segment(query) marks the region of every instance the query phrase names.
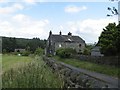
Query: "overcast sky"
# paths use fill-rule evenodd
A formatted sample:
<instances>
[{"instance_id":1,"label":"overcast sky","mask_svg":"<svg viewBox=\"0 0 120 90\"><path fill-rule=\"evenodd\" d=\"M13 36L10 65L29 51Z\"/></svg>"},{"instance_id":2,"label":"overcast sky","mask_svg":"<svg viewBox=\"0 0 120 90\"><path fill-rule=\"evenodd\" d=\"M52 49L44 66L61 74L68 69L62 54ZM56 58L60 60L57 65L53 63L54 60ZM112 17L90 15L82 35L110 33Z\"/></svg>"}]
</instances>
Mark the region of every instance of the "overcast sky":
<instances>
[{"instance_id":1,"label":"overcast sky","mask_svg":"<svg viewBox=\"0 0 120 90\"><path fill-rule=\"evenodd\" d=\"M65 36L69 31L70 33L71 31L72 35L77 35L84 39L86 42L87 43L93 43L98 41L98 38L104 27L108 25L108 23L116 22L117 24L118 20L118 17L116 16L112 17L108 17L105 15L110 14L112 13L106 9L108 8L106 7L114 7L118 8L118 3L116 2L112 3L108 0L102 0L102 2L101 2L98 0L85 0L87 1L81 0L82 1L78 0L76 3L76 0L63 0L66 1L66 2L55 0L50 0L49 2L46 0L25 0L21 1L16 0L10 1L12 0L0 0L0 36L4 36L24 38L29 38L38 37L41 39L47 39L49 34L50 29L51 30L53 34L57 34L61 31Z\"/></svg>"}]
</instances>

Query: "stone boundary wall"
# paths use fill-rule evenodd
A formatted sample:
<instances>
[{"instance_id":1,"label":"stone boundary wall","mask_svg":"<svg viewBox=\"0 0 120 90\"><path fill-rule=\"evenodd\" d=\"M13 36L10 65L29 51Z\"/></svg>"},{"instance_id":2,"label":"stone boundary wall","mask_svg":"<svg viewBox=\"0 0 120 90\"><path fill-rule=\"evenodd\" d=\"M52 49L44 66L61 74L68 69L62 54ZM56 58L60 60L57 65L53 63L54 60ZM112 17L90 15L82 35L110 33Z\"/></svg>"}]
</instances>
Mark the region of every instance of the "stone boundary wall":
<instances>
[{"instance_id":1,"label":"stone boundary wall","mask_svg":"<svg viewBox=\"0 0 120 90\"><path fill-rule=\"evenodd\" d=\"M53 72L58 74L58 75L64 79L65 85L64 83L64 88L116 88L116 86L114 86L104 81L100 80L88 75L78 71L77 70L73 68L68 65L61 62L59 62L55 60L44 56L43 59L45 61L46 65L47 65L51 68Z\"/></svg>"},{"instance_id":2,"label":"stone boundary wall","mask_svg":"<svg viewBox=\"0 0 120 90\"><path fill-rule=\"evenodd\" d=\"M98 64L107 65L116 67L120 67L119 59L120 59L118 56L112 56L106 57L102 56L104 57L97 56L93 56L79 55L75 55L71 57L79 60L82 60L92 62Z\"/></svg>"}]
</instances>

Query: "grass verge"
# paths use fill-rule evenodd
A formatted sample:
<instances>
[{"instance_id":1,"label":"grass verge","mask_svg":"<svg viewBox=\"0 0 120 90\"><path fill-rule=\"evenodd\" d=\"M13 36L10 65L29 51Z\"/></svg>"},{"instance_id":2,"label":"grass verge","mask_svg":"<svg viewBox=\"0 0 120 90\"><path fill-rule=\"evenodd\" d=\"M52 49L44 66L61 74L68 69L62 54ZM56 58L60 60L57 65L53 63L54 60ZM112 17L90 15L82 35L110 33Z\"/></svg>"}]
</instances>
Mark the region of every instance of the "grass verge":
<instances>
[{"instance_id":1,"label":"grass verge","mask_svg":"<svg viewBox=\"0 0 120 90\"><path fill-rule=\"evenodd\" d=\"M93 71L104 74L116 77L116 78L120 78L120 74L119 71L120 73L120 68L112 67L104 65L101 65L89 62L85 61L81 61L76 59L70 59L72 58L66 59L60 58L56 56L54 58L59 61L61 61L67 64L69 64L76 67L86 69L92 71Z\"/></svg>"}]
</instances>

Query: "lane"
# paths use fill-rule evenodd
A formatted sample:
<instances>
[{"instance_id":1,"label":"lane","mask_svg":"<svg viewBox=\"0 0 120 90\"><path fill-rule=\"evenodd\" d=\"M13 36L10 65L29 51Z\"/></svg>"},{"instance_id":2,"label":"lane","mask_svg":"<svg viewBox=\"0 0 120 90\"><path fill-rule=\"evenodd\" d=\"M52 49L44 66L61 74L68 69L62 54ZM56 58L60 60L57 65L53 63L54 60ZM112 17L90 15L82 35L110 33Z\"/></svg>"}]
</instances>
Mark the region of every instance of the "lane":
<instances>
[{"instance_id":1,"label":"lane","mask_svg":"<svg viewBox=\"0 0 120 90\"><path fill-rule=\"evenodd\" d=\"M98 79L107 83L111 84L111 87L120 87L120 82L119 84L120 79L116 78L103 74L90 71L85 69L73 67L73 66L66 64L62 62L60 62L61 64L69 68L77 71L87 75L94 78Z\"/></svg>"}]
</instances>

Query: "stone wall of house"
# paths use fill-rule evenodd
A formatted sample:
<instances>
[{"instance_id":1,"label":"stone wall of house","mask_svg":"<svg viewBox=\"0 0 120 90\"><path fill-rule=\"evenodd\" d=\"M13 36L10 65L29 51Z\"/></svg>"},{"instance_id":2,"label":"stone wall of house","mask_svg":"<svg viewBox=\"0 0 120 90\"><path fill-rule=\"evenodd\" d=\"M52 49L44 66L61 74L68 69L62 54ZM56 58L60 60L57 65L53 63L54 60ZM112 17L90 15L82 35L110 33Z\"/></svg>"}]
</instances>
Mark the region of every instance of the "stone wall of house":
<instances>
[{"instance_id":1,"label":"stone wall of house","mask_svg":"<svg viewBox=\"0 0 120 90\"><path fill-rule=\"evenodd\" d=\"M107 57L101 56L103 57L99 56L94 56L80 55L75 55L71 57L79 60L82 60L94 63L98 64L107 65L111 66L120 67L119 61L119 57L117 56L111 56Z\"/></svg>"},{"instance_id":2,"label":"stone wall of house","mask_svg":"<svg viewBox=\"0 0 120 90\"><path fill-rule=\"evenodd\" d=\"M65 84L64 87L65 88L69 88L67 87L72 88L110 88L108 87L112 88L115 88L115 86L111 85L110 84L105 82L102 80L95 78L91 76L78 71L78 70L72 67L71 67L68 65L61 62L59 62L55 60L44 56L43 59L47 65L51 68L53 72L59 74L57 75L64 79Z\"/></svg>"},{"instance_id":3,"label":"stone wall of house","mask_svg":"<svg viewBox=\"0 0 120 90\"><path fill-rule=\"evenodd\" d=\"M80 49L83 53L85 47L85 43L81 43L70 42L58 42L56 43L55 44L55 50L56 50L62 47L65 48L72 48L75 49L78 53ZM81 44L81 48L80 45L80 43Z\"/></svg>"}]
</instances>

